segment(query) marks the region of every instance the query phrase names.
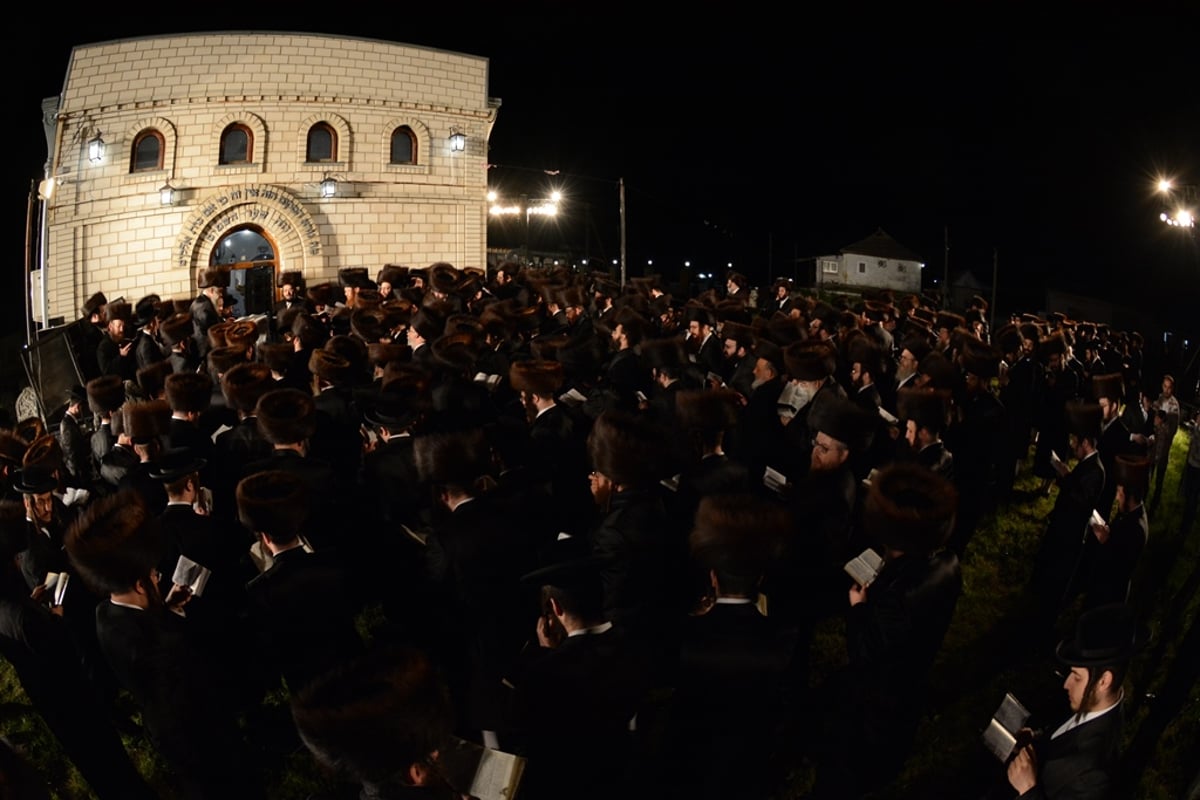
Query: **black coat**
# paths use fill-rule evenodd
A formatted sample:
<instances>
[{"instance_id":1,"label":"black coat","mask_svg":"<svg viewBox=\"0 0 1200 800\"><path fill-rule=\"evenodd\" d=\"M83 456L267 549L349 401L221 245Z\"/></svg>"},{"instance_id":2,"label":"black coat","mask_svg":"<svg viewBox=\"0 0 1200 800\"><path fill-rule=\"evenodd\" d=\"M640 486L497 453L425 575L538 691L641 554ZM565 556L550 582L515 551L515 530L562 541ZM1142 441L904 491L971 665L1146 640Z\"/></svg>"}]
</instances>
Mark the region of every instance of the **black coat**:
<instances>
[{"instance_id":1,"label":"black coat","mask_svg":"<svg viewBox=\"0 0 1200 800\"><path fill-rule=\"evenodd\" d=\"M1058 737L1052 739L1053 729L1042 731L1035 738L1034 744L1038 767L1038 783L1030 792L1021 796L1027 800L1105 800L1113 795L1113 771L1117 768L1122 725L1122 708L1119 706L1097 718L1077 726Z\"/></svg>"},{"instance_id":2,"label":"black coat","mask_svg":"<svg viewBox=\"0 0 1200 800\"><path fill-rule=\"evenodd\" d=\"M1079 576L1077 572L1082 555L1085 538L1091 538L1089 519L1099 500L1105 481L1104 469L1098 455L1092 455L1077 464L1073 470L1059 479L1059 489L1034 566L1032 580L1043 622L1049 623L1064 603L1074 597L1078 590Z\"/></svg>"}]
</instances>

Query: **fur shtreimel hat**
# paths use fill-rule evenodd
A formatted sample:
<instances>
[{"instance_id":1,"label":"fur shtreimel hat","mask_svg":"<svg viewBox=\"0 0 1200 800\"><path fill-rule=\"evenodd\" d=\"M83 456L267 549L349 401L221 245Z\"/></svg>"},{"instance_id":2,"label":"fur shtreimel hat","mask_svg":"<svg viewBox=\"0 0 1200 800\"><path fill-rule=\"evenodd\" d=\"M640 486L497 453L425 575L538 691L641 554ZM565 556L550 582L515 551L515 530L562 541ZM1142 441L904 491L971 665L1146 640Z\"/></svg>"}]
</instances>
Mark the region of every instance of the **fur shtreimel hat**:
<instances>
[{"instance_id":1,"label":"fur shtreimel hat","mask_svg":"<svg viewBox=\"0 0 1200 800\"><path fill-rule=\"evenodd\" d=\"M613 483L627 488L652 486L664 477L667 471L667 447L662 429L652 425L643 418L615 411L604 411L596 418L588 439L588 452L595 470L610 479Z\"/></svg>"},{"instance_id":2,"label":"fur shtreimel hat","mask_svg":"<svg viewBox=\"0 0 1200 800\"><path fill-rule=\"evenodd\" d=\"M155 438L166 434L169 430L171 411L169 404L165 401L157 400L127 403L122 407L123 423L123 430L135 444L146 444Z\"/></svg>"},{"instance_id":3,"label":"fur shtreimel hat","mask_svg":"<svg viewBox=\"0 0 1200 800\"><path fill-rule=\"evenodd\" d=\"M239 522L251 533L265 533L274 540L292 541L301 533L309 512L310 487L303 479L293 473L280 470L268 470L245 477L236 485L235 494Z\"/></svg>"},{"instance_id":4,"label":"fur shtreimel hat","mask_svg":"<svg viewBox=\"0 0 1200 800\"><path fill-rule=\"evenodd\" d=\"M393 289L393 291L399 290L407 282L408 272L408 267L402 265L388 264L383 266L377 275L376 280L377 285L385 283L389 284Z\"/></svg>"},{"instance_id":5,"label":"fur shtreimel hat","mask_svg":"<svg viewBox=\"0 0 1200 800\"><path fill-rule=\"evenodd\" d=\"M957 390L962 382L961 370L939 351L930 351L918 362L918 372L929 379L929 385L934 388L952 391Z\"/></svg>"},{"instance_id":6,"label":"fur shtreimel hat","mask_svg":"<svg viewBox=\"0 0 1200 800\"><path fill-rule=\"evenodd\" d=\"M226 373L239 365L247 362L245 349L227 345L210 349L207 358L207 362L210 372L218 376Z\"/></svg>"},{"instance_id":7,"label":"fur shtreimel hat","mask_svg":"<svg viewBox=\"0 0 1200 800\"><path fill-rule=\"evenodd\" d=\"M487 474L491 468L491 453L482 428L431 434L417 437L413 443L413 453L418 473L423 481L437 485L457 485L465 488L473 486L478 479Z\"/></svg>"},{"instance_id":8,"label":"fur shtreimel hat","mask_svg":"<svg viewBox=\"0 0 1200 800\"><path fill-rule=\"evenodd\" d=\"M187 312L173 314L159 326L159 338L169 347L173 347L182 341L192 336L194 328L191 314Z\"/></svg>"},{"instance_id":9,"label":"fur shtreimel hat","mask_svg":"<svg viewBox=\"0 0 1200 800\"><path fill-rule=\"evenodd\" d=\"M703 497L697 510L688 543L690 552L699 564L726 574L751 578L760 577L794 530L792 515L786 507L751 494L719 494Z\"/></svg>"},{"instance_id":10,"label":"fur shtreimel hat","mask_svg":"<svg viewBox=\"0 0 1200 800\"><path fill-rule=\"evenodd\" d=\"M514 391L525 392L545 397L554 396L562 384L564 374L562 365L556 361L540 359L514 362L510 367L509 382Z\"/></svg>"},{"instance_id":11,"label":"fur shtreimel hat","mask_svg":"<svg viewBox=\"0 0 1200 800\"><path fill-rule=\"evenodd\" d=\"M255 408L255 414L259 431L271 444L296 444L306 440L312 436L316 428L316 407L312 396L299 389L287 388L283 389L273 389L262 394Z\"/></svg>"},{"instance_id":12,"label":"fur shtreimel hat","mask_svg":"<svg viewBox=\"0 0 1200 800\"><path fill-rule=\"evenodd\" d=\"M301 288L303 284L303 274L299 271L281 271L278 276L277 280L277 284L280 288L285 285L291 285L297 289Z\"/></svg>"},{"instance_id":13,"label":"fur shtreimel hat","mask_svg":"<svg viewBox=\"0 0 1200 800\"><path fill-rule=\"evenodd\" d=\"M234 322L224 331L225 341L228 345L247 348L255 344L259 337L259 332L255 322L248 320Z\"/></svg>"},{"instance_id":14,"label":"fur shtreimel hat","mask_svg":"<svg viewBox=\"0 0 1200 800\"><path fill-rule=\"evenodd\" d=\"M927 468L913 462L897 462L883 468L871 482L864 508L864 528L870 537L889 548L917 555L931 553L945 543L952 529L957 507L958 493L952 483Z\"/></svg>"},{"instance_id":15,"label":"fur shtreimel hat","mask_svg":"<svg viewBox=\"0 0 1200 800\"><path fill-rule=\"evenodd\" d=\"M679 391L675 398L679 425L684 430L707 431L715 431L731 429L738 421L738 396L736 391L727 389L696 389Z\"/></svg>"},{"instance_id":16,"label":"fur shtreimel hat","mask_svg":"<svg viewBox=\"0 0 1200 800\"><path fill-rule=\"evenodd\" d=\"M734 341L740 346L746 348L751 348L754 338L754 330L751 326L731 320L723 322L721 329L721 339Z\"/></svg>"},{"instance_id":17,"label":"fur shtreimel hat","mask_svg":"<svg viewBox=\"0 0 1200 800\"><path fill-rule=\"evenodd\" d=\"M131 589L138 581L148 578L161 556L160 539L151 514L146 509L138 491L127 490L99 498L88 505L80 517L69 529L64 540L64 547L76 572L93 591L102 596Z\"/></svg>"},{"instance_id":18,"label":"fur shtreimel hat","mask_svg":"<svg viewBox=\"0 0 1200 800\"><path fill-rule=\"evenodd\" d=\"M167 376L172 375L172 364L165 359L148 365L137 370L135 375L137 384L147 399L155 398L163 392Z\"/></svg>"},{"instance_id":19,"label":"fur shtreimel hat","mask_svg":"<svg viewBox=\"0 0 1200 800\"><path fill-rule=\"evenodd\" d=\"M270 368L263 363L243 362L232 367L222 374L221 387L227 403L232 409L245 413L253 412L261 396L275 386Z\"/></svg>"},{"instance_id":20,"label":"fur shtreimel hat","mask_svg":"<svg viewBox=\"0 0 1200 800\"><path fill-rule=\"evenodd\" d=\"M1152 463L1150 458L1118 455L1115 459L1115 484L1134 492L1140 497L1144 497L1148 490L1150 470Z\"/></svg>"},{"instance_id":21,"label":"fur shtreimel hat","mask_svg":"<svg viewBox=\"0 0 1200 800\"><path fill-rule=\"evenodd\" d=\"M349 359L335 352L323 348L312 351L309 358L308 367L309 371L320 379L336 386L350 385L354 382L356 374L355 370Z\"/></svg>"},{"instance_id":22,"label":"fur shtreimel hat","mask_svg":"<svg viewBox=\"0 0 1200 800\"><path fill-rule=\"evenodd\" d=\"M963 339L961 353L961 362L964 371L986 380L997 377L1002 356L994 347L977 339L968 337Z\"/></svg>"},{"instance_id":23,"label":"fur shtreimel hat","mask_svg":"<svg viewBox=\"0 0 1200 800\"><path fill-rule=\"evenodd\" d=\"M128 323L132 321L133 315L133 311L132 307L129 303L122 301L115 301L105 306L105 312L106 322L111 322L119 319Z\"/></svg>"},{"instance_id":24,"label":"fur shtreimel hat","mask_svg":"<svg viewBox=\"0 0 1200 800\"><path fill-rule=\"evenodd\" d=\"M443 294L450 294L454 292L462 277L458 269L446 262L436 262L429 267L429 282L432 289Z\"/></svg>"},{"instance_id":25,"label":"fur shtreimel hat","mask_svg":"<svg viewBox=\"0 0 1200 800\"><path fill-rule=\"evenodd\" d=\"M1067 351L1067 343L1065 337L1061 331L1056 331L1048 336L1041 338L1038 345L1038 350L1041 357L1046 358L1054 354L1064 355Z\"/></svg>"},{"instance_id":26,"label":"fur shtreimel hat","mask_svg":"<svg viewBox=\"0 0 1200 800\"><path fill-rule=\"evenodd\" d=\"M897 392L897 408L900 419L905 421L912 420L917 426L939 434L946 430L948 422L950 391L921 388L903 388Z\"/></svg>"},{"instance_id":27,"label":"fur shtreimel hat","mask_svg":"<svg viewBox=\"0 0 1200 800\"><path fill-rule=\"evenodd\" d=\"M212 325L207 329L206 334L211 348L218 348L230 345L226 337L227 332L231 329L234 324L232 321L226 320Z\"/></svg>"},{"instance_id":28,"label":"fur shtreimel hat","mask_svg":"<svg viewBox=\"0 0 1200 800\"><path fill-rule=\"evenodd\" d=\"M325 282L308 288L306 291L306 298L316 306L327 306L332 304L334 296L332 283Z\"/></svg>"},{"instance_id":29,"label":"fur shtreimel hat","mask_svg":"<svg viewBox=\"0 0 1200 800\"><path fill-rule=\"evenodd\" d=\"M81 317L90 318L92 314L100 312L107 303L107 299L103 292L96 292L88 298L81 308Z\"/></svg>"},{"instance_id":30,"label":"fur shtreimel hat","mask_svg":"<svg viewBox=\"0 0 1200 800\"><path fill-rule=\"evenodd\" d=\"M164 382L165 393L167 401L174 412L203 412L210 406L213 386L211 378L203 373L179 372L167 376Z\"/></svg>"},{"instance_id":31,"label":"fur shtreimel hat","mask_svg":"<svg viewBox=\"0 0 1200 800\"><path fill-rule=\"evenodd\" d=\"M0 460L16 466L21 464L28 445L23 439L10 431L0 429Z\"/></svg>"},{"instance_id":32,"label":"fur shtreimel hat","mask_svg":"<svg viewBox=\"0 0 1200 800\"><path fill-rule=\"evenodd\" d=\"M836 353L832 346L817 340L790 343L783 351L785 366L788 376L793 379L803 381L814 381L823 380L835 373L837 366Z\"/></svg>"},{"instance_id":33,"label":"fur shtreimel hat","mask_svg":"<svg viewBox=\"0 0 1200 800\"><path fill-rule=\"evenodd\" d=\"M1123 375L1119 372L1109 374L1092 376L1092 390L1094 399L1098 401L1102 397L1118 403L1124 395Z\"/></svg>"},{"instance_id":34,"label":"fur shtreimel hat","mask_svg":"<svg viewBox=\"0 0 1200 800\"><path fill-rule=\"evenodd\" d=\"M1010 323L1001 328L996 334L994 338L1001 352L1006 354L1019 353L1022 348L1022 334L1018 326Z\"/></svg>"},{"instance_id":35,"label":"fur shtreimel hat","mask_svg":"<svg viewBox=\"0 0 1200 800\"><path fill-rule=\"evenodd\" d=\"M267 342L258 346L257 350L260 361L265 364L274 372L285 374L291 366L292 358L295 352L293 345L288 342Z\"/></svg>"},{"instance_id":36,"label":"fur shtreimel hat","mask_svg":"<svg viewBox=\"0 0 1200 800\"><path fill-rule=\"evenodd\" d=\"M869 448L878 424L878 418L853 401L832 393L823 392L813 400L808 419L809 428L814 434L820 432L841 443L852 452L861 452Z\"/></svg>"},{"instance_id":37,"label":"fur shtreimel hat","mask_svg":"<svg viewBox=\"0 0 1200 800\"><path fill-rule=\"evenodd\" d=\"M214 287L225 288L229 287L230 283L230 273L228 269L214 268L204 268L198 276L197 285L199 289L214 288Z\"/></svg>"},{"instance_id":38,"label":"fur shtreimel hat","mask_svg":"<svg viewBox=\"0 0 1200 800\"><path fill-rule=\"evenodd\" d=\"M22 463L25 468L34 465L43 466L51 470L62 470L64 454L56 435L48 433L37 438L30 443L22 458Z\"/></svg>"},{"instance_id":39,"label":"fur shtreimel hat","mask_svg":"<svg viewBox=\"0 0 1200 800\"><path fill-rule=\"evenodd\" d=\"M682 369L689 363L681 340L674 337L643 340L640 346L641 354L647 367L654 368L659 370L670 369Z\"/></svg>"},{"instance_id":40,"label":"fur shtreimel hat","mask_svg":"<svg viewBox=\"0 0 1200 800\"><path fill-rule=\"evenodd\" d=\"M119 376L107 375L90 380L86 385L89 407L95 414L106 415L115 412L124 404L126 398L124 384Z\"/></svg>"},{"instance_id":41,"label":"fur shtreimel hat","mask_svg":"<svg viewBox=\"0 0 1200 800\"><path fill-rule=\"evenodd\" d=\"M1094 443L1099 439L1103 416L1099 404L1080 402L1069 402L1066 406L1067 428L1069 434L1082 438L1090 439Z\"/></svg>"},{"instance_id":42,"label":"fur shtreimel hat","mask_svg":"<svg viewBox=\"0 0 1200 800\"><path fill-rule=\"evenodd\" d=\"M861 335L849 340L846 347L846 360L851 364L858 363L875 378L880 376L882 371L882 348L866 335Z\"/></svg>"}]
</instances>

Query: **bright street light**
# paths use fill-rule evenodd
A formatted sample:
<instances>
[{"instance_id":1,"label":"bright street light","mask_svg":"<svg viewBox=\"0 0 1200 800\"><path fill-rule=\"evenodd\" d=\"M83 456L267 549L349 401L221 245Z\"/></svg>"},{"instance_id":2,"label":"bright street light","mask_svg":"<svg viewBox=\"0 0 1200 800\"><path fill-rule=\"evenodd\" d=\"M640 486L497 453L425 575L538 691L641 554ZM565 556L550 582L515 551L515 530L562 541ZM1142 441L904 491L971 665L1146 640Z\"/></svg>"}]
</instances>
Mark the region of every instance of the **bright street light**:
<instances>
[{"instance_id":1,"label":"bright street light","mask_svg":"<svg viewBox=\"0 0 1200 800\"><path fill-rule=\"evenodd\" d=\"M1157 184L1157 188L1159 192L1165 193L1172 191L1173 185L1171 181L1167 179L1160 179Z\"/></svg>"}]
</instances>

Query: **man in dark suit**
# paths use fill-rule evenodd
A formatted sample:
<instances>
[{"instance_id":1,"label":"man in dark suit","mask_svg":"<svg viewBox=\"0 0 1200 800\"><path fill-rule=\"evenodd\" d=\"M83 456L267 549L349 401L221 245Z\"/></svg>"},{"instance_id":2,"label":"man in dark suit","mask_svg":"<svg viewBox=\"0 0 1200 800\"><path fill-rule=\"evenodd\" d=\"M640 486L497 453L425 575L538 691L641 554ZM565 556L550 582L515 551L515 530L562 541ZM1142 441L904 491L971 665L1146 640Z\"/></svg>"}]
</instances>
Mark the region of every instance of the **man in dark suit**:
<instances>
[{"instance_id":1,"label":"man in dark suit","mask_svg":"<svg viewBox=\"0 0 1200 800\"><path fill-rule=\"evenodd\" d=\"M1042 635L1051 636L1059 613L1078 591L1078 571L1085 535L1089 533L1088 521L1099 500L1105 481L1105 474L1096 446L1100 431L1101 410L1097 404L1074 403L1067 407L1067 426L1071 455L1079 461L1071 470L1062 462L1053 462L1058 474L1059 491L1052 509L1034 566L1031 583L1035 598L1037 619Z\"/></svg>"},{"instance_id":2,"label":"man in dark suit","mask_svg":"<svg viewBox=\"0 0 1200 800\"><path fill-rule=\"evenodd\" d=\"M1112 796L1121 740L1123 691L1121 686L1130 660L1145 637L1130 608L1122 604L1109 604L1081 614L1074 638L1060 642L1056 650L1058 661L1070 669L1062 687L1067 691L1072 716L1055 730L1023 731L1024 737L1032 737L1032 742L1022 746L1007 767L1007 782L1024 798L1076 798L1080 800L1101 800Z\"/></svg>"},{"instance_id":3,"label":"man in dark suit","mask_svg":"<svg viewBox=\"0 0 1200 800\"><path fill-rule=\"evenodd\" d=\"M1131 455L1134 447L1130 431L1120 416L1120 403L1124 393L1123 381L1120 373L1093 375L1092 382L1093 395L1102 412L1101 433L1097 446L1100 459L1105 469L1106 482L1096 508L1106 521L1110 517L1117 491L1115 461L1118 456Z\"/></svg>"},{"instance_id":4,"label":"man in dark suit","mask_svg":"<svg viewBox=\"0 0 1200 800\"><path fill-rule=\"evenodd\" d=\"M65 479L68 485L83 488L91 488L96 478L93 466L90 444L90 433L85 434L82 425L83 408L87 401L87 393L83 386L75 385L67 393L67 407L59 425L58 440L63 453L63 462L68 474Z\"/></svg>"},{"instance_id":5,"label":"man in dark suit","mask_svg":"<svg viewBox=\"0 0 1200 800\"><path fill-rule=\"evenodd\" d=\"M259 651L273 676L282 676L292 694L330 670L359 656L364 648L354 624L358 594L344 568L330 551L308 553L300 537L307 523L311 488L300 476L279 470L254 473L237 484L236 496L239 520L260 542L272 560L271 566L246 585L248 616L259 641Z\"/></svg>"},{"instance_id":6,"label":"man in dark suit","mask_svg":"<svg viewBox=\"0 0 1200 800\"><path fill-rule=\"evenodd\" d=\"M528 649L510 674L522 753L529 759L520 794L528 800L569 797L591 800L622 796L630 789L632 741L628 726L644 698L647 685L645 668L619 627L605 620L600 558L585 558L553 564L525 576L525 584L541 588L543 611L535 626L539 647Z\"/></svg>"},{"instance_id":7,"label":"man in dark suit","mask_svg":"<svg viewBox=\"0 0 1200 800\"><path fill-rule=\"evenodd\" d=\"M135 361L139 370L156 363L167 360L167 354L159 340L158 333L160 322L160 313L161 298L155 293L140 299L135 308L135 318L136 334L134 348Z\"/></svg>"},{"instance_id":8,"label":"man in dark suit","mask_svg":"<svg viewBox=\"0 0 1200 800\"><path fill-rule=\"evenodd\" d=\"M1149 489L1150 460L1142 457L1117 456L1114 460L1112 480L1115 486L1116 508L1109 523L1099 525L1093 520L1091 526L1094 542L1090 537L1085 546L1086 572L1084 591L1086 608L1117 602L1126 602L1129 596L1131 583L1149 536L1149 522L1143 502Z\"/></svg>"},{"instance_id":9,"label":"man in dark suit","mask_svg":"<svg viewBox=\"0 0 1200 800\"><path fill-rule=\"evenodd\" d=\"M229 271L216 268L205 268L199 276L197 285L200 291L189 307L193 326L193 337L198 358L205 358L212 346L208 336L208 329L223 320L223 306L225 290L229 285L230 279Z\"/></svg>"},{"instance_id":10,"label":"man in dark suit","mask_svg":"<svg viewBox=\"0 0 1200 800\"><path fill-rule=\"evenodd\" d=\"M133 338L127 338L127 328L132 326L132 307L127 302L115 301L105 306L106 322L105 335L97 345L96 356L101 375L117 375L123 380L135 380L137 366Z\"/></svg>"},{"instance_id":11,"label":"man in dark suit","mask_svg":"<svg viewBox=\"0 0 1200 800\"><path fill-rule=\"evenodd\" d=\"M170 767L184 797L209 798L262 796L228 700L213 681L214 669L206 653L193 641L185 619L177 613L189 596L185 588L172 586L165 598L160 592L156 565L160 556L160 543L149 514L135 494L123 492L93 502L67 536L66 549L80 577L99 594L108 596L96 608L95 622L100 645L119 682L131 693L152 742Z\"/></svg>"}]
</instances>

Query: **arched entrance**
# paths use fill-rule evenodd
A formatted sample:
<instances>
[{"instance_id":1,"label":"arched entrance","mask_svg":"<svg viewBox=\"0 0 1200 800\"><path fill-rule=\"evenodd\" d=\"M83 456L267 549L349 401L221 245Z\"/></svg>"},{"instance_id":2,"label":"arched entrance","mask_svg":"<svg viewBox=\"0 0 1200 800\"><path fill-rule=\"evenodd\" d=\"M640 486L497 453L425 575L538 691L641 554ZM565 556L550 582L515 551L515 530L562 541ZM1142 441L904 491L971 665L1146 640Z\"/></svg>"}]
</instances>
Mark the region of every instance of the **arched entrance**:
<instances>
[{"instance_id":1,"label":"arched entrance","mask_svg":"<svg viewBox=\"0 0 1200 800\"><path fill-rule=\"evenodd\" d=\"M263 229L255 225L242 225L226 232L213 249L210 256L210 266L220 266L229 270L231 279L228 291L234 303L234 314L238 317L259 314L269 314L274 306L277 263L276 246Z\"/></svg>"}]
</instances>

